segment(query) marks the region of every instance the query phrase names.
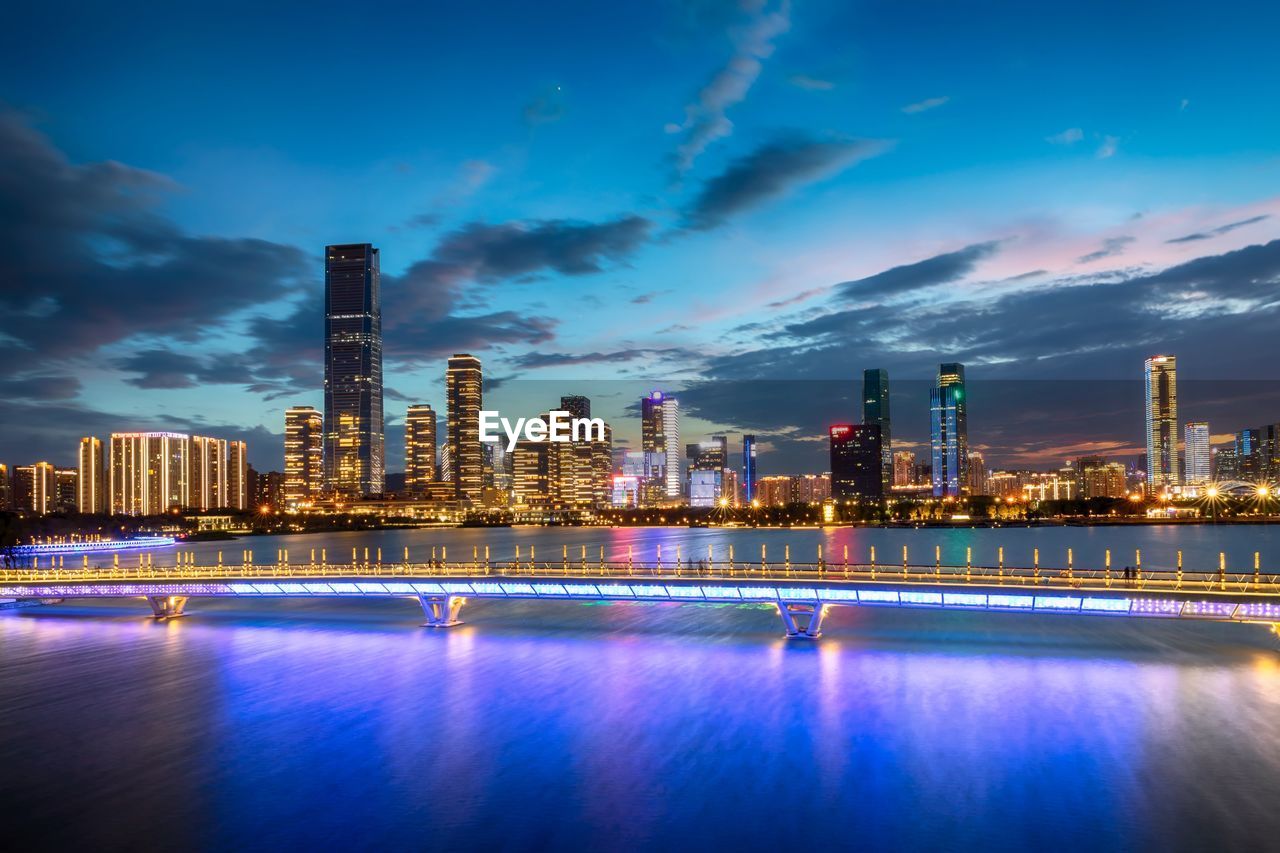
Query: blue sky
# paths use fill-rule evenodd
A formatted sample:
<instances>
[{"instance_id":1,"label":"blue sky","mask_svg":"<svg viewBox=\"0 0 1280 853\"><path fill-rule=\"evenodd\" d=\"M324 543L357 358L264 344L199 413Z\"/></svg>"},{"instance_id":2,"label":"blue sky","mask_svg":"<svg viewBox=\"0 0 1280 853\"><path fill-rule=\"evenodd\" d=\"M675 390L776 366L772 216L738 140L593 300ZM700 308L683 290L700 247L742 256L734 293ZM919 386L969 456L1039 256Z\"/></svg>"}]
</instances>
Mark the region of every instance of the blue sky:
<instances>
[{"instance_id":1,"label":"blue sky","mask_svg":"<svg viewBox=\"0 0 1280 853\"><path fill-rule=\"evenodd\" d=\"M885 366L902 385L903 441L919 440L924 428L916 387L944 359L970 364L973 442L1012 464L1046 464L1084 450L1129 454L1140 440L1140 409L1028 437L1008 409L981 411L981 382L1137 380L1144 354L1176 352L1184 379L1205 384L1187 417L1210 417L1216 434L1280 418L1273 360L1262 359L1280 310L1280 111L1274 109L1276 9L1260 4L1100 3L705 2L689 3L511 3L177 8L171 4L50 4L16 9L0 41L0 248L9 259L0 282L0 390L11 404L0 418L0 459L69 461L79 434L155 426L248 436L257 467L277 468L284 407L319 402L321 252L327 242L370 241L382 248L389 413L419 399L442 407L444 357L459 349L477 353L496 382L490 399L530 415L565 393L593 392L625 442L636 431L627 405L648 385L681 388L691 416L686 435L720 428L764 433L781 469L821 469L819 436L826 420L852 418L861 369ZM778 404L726 389L779 380ZM1214 396L1223 379L1256 381L1263 390ZM1053 393L1014 395L1051 407Z\"/></svg>"}]
</instances>

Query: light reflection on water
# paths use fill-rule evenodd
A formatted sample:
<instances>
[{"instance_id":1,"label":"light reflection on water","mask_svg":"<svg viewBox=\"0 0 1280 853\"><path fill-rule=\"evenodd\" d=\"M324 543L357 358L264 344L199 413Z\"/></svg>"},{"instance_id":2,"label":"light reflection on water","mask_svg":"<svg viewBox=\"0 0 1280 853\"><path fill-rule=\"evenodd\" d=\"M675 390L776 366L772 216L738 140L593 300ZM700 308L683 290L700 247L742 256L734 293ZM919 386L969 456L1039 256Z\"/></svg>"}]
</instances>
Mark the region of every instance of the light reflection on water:
<instances>
[{"instance_id":1,"label":"light reflection on water","mask_svg":"<svg viewBox=\"0 0 1280 853\"><path fill-rule=\"evenodd\" d=\"M430 631L412 601L341 601L199 601L187 619L155 624L134 601L47 608L0 615L0 806L46 847L137 845L159 825L171 847L246 848L317 846L632 849L643 846L778 849L802 842L859 848L1264 848L1280 830L1280 643L1262 627L1111 618L835 608L818 643L782 640L777 616L764 608L658 604L605 606L550 602L469 602L460 628Z\"/></svg>"}]
</instances>

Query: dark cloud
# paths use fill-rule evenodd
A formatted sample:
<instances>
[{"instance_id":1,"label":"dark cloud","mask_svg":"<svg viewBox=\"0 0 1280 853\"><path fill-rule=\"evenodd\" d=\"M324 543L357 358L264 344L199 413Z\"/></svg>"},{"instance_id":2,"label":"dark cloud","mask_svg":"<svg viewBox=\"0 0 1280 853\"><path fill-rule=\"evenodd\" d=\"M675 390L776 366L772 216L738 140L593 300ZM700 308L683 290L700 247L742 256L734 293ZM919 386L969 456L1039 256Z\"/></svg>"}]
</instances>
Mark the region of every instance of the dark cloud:
<instances>
[{"instance_id":1,"label":"dark cloud","mask_svg":"<svg viewBox=\"0 0 1280 853\"><path fill-rule=\"evenodd\" d=\"M1130 243L1134 242L1136 238L1129 236L1118 236L1105 239L1101 248L1095 251L1082 256L1077 259L1077 264L1087 264L1099 260L1120 255Z\"/></svg>"},{"instance_id":2,"label":"dark cloud","mask_svg":"<svg viewBox=\"0 0 1280 853\"><path fill-rule=\"evenodd\" d=\"M1207 240L1230 232L1242 227L1258 223L1270 218L1270 214L1262 214L1220 226L1205 232L1198 232L1167 240L1165 242L1171 244L1175 244Z\"/></svg>"},{"instance_id":3,"label":"dark cloud","mask_svg":"<svg viewBox=\"0 0 1280 853\"><path fill-rule=\"evenodd\" d=\"M654 361L681 361L685 366L702 360L702 354L685 348L671 347L669 348L636 348L605 352L595 352L576 354L537 352L531 352L512 358L511 363L517 367L527 369L593 364L611 364L632 362L642 359Z\"/></svg>"},{"instance_id":4,"label":"dark cloud","mask_svg":"<svg viewBox=\"0 0 1280 853\"><path fill-rule=\"evenodd\" d=\"M999 248L999 240L969 245L957 251L937 255L911 264L902 265L862 279L843 282L835 285L836 295L847 300L882 299L957 281L972 272L978 262L994 254Z\"/></svg>"},{"instance_id":5,"label":"dark cloud","mask_svg":"<svg viewBox=\"0 0 1280 853\"><path fill-rule=\"evenodd\" d=\"M8 403L16 400L39 401L54 401L72 399L79 393L81 386L80 380L72 376L64 375L28 375L20 377L12 377L0 379L0 399Z\"/></svg>"},{"instance_id":6,"label":"dark cloud","mask_svg":"<svg viewBox=\"0 0 1280 853\"><path fill-rule=\"evenodd\" d=\"M720 226L731 217L781 195L796 187L822 178L886 150L886 144L877 141L837 139L823 140L801 137L773 141L731 163L722 174L709 180L684 213L683 227L690 230L707 230Z\"/></svg>"}]
</instances>

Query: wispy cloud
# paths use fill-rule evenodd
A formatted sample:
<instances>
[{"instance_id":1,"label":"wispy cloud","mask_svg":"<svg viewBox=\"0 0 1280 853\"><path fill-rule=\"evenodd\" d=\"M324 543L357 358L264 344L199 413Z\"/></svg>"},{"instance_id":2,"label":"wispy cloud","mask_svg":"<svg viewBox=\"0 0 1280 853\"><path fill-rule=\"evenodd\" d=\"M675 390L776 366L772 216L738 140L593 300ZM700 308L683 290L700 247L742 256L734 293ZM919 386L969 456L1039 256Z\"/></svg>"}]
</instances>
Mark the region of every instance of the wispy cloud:
<instances>
[{"instance_id":1,"label":"wispy cloud","mask_svg":"<svg viewBox=\"0 0 1280 853\"><path fill-rule=\"evenodd\" d=\"M1175 244L1193 242L1211 239L1216 236L1221 236L1237 229L1261 222L1270 218L1270 214L1262 214L1220 226L1204 232L1197 232L1164 241L1169 244Z\"/></svg>"},{"instance_id":2,"label":"wispy cloud","mask_svg":"<svg viewBox=\"0 0 1280 853\"><path fill-rule=\"evenodd\" d=\"M833 81L828 80L797 73L790 76L787 80L793 85L802 89L814 91L828 91L834 89L836 85Z\"/></svg>"},{"instance_id":3,"label":"wispy cloud","mask_svg":"<svg viewBox=\"0 0 1280 853\"><path fill-rule=\"evenodd\" d=\"M950 96L941 96L926 99L915 103L909 104L901 108L902 112L908 114L916 114L937 108L949 102Z\"/></svg>"},{"instance_id":4,"label":"wispy cloud","mask_svg":"<svg viewBox=\"0 0 1280 853\"><path fill-rule=\"evenodd\" d=\"M1046 141L1056 145L1071 145L1083 140L1083 132L1081 128L1075 127L1071 127L1057 134L1046 137Z\"/></svg>"},{"instance_id":5,"label":"wispy cloud","mask_svg":"<svg viewBox=\"0 0 1280 853\"><path fill-rule=\"evenodd\" d=\"M711 143L732 134L733 125L726 115L728 109L744 100L761 73L763 62L774 52L774 40L790 29L790 0L783 0L776 5L766 2L759 5L745 24L732 30L730 35L734 45L734 53L699 92L696 100L685 107L685 116L683 122L666 125L667 133L684 133L684 139L676 151L676 170L679 175L685 174Z\"/></svg>"},{"instance_id":6,"label":"wispy cloud","mask_svg":"<svg viewBox=\"0 0 1280 853\"><path fill-rule=\"evenodd\" d=\"M1103 259L1120 255L1130 243L1134 242L1136 238L1129 236L1119 236L1105 239L1100 249L1077 258L1077 264L1087 264Z\"/></svg>"},{"instance_id":7,"label":"wispy cloud","mask_svg":"<svg viewBox=\"0 0 1280 853\"><path fill-rule=\"evenodd\" d=\"M1119 137L1108 135L1104 135L1101 143L1095 154L1098 159L1106 159L1115 155L1118 149Z\"/></svg>"}]
</instances>

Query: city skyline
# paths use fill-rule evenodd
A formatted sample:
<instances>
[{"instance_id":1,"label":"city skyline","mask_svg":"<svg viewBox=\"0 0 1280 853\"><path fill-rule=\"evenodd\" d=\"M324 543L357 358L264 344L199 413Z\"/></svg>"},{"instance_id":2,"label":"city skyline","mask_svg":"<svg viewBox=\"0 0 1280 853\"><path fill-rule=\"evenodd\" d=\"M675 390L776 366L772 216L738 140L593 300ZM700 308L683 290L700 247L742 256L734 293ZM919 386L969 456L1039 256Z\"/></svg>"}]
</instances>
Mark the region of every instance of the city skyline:
<instances>
[{"instance_id":1,"label":"city skyline","mask_svg":"<svg viewBox=\"0 0 1280 853\"><path fill-rule=\"evenodd\" d=\"M155 53L101 50L103 34L117 32L163 52L163 23L127 6L50 27L43 9L20 9L14 30L40 34L9 46L15 65L41 69L37 76L0 70L0 165L16 179L0 188L0 231L11 267L0 296L0 355L15 366L0 382L0 453L9 465L45 458L71 466L78 438L125 429L210 434L244 440L258 470L279 468L286 407L322 404L323 246L366 242L380 249L389 469L400 467L405 402L446 406L437 378L449 354L470 351L485 362L491 398L531 415L562 394L592 396L621 448L641 446L629 408L646 386L672 390L695 437L751 432L779 469L814 470L828 424L858 421L856 387L811 393L768 407L755 392L771 383L847 383L862 369L887 369L894 378L895 436L920 451L914 392L944 360L967 363L976 395L984 382L1017 383L1025 413L988 394L999 419L974 424L987 465L1044 465L1087 453L1142 454L1141 423L1083 392L1062 394L1062 383L1130 383L1133 363L1163 350L1182 358L1183 409L1215 426L1215 447L1280 406L1280 387L1264 359L1280 292L1280 167L1267 153L1278 119L1250 107L1267 96L1256 65L1279 62L1241 46L1263 36L1232 31L1234 49L1213 48L1214 72L1188 70L1168 45L1201 43L1226 23L1188 8L1156 40L1127 9L1106 33L1088 25L1090 8L1008 40L947 9L947 38L926 34L888 50L873 34L911 26L907 10L762 2L708 7L696 13L574 10L572 33L534 17L500 68L474 79L475 35L444 36L426 17L410 15L393 36L416 46L402 71L416 80L463 79L463 85L413 87L418 110L405 110L406 94L344 61L301 78L287 74L333 14L272 15L265 30L227 33L251 60L229 75L210 46L186 45L182 99L168 97L177 80L144 72ZM358 93L375 120L363 138L335 142L304 131L317 105ZM1106 81L1058 73L1079 38L1102 49L1120 34ZM588 42L657 71L641 92L614 66L590 61ZM943 78L923 70L963 41L982 46L981 60ZM71 57L97 56L105 78L132 82L106 91L68 70ZM469 34L474 10L438 11ZM1008 111L1012 68L1023 99ZM285 98L256 84L279 77ZM553 62L534 43L555 45Z\"/></svg>"}]
</instances>

